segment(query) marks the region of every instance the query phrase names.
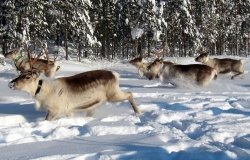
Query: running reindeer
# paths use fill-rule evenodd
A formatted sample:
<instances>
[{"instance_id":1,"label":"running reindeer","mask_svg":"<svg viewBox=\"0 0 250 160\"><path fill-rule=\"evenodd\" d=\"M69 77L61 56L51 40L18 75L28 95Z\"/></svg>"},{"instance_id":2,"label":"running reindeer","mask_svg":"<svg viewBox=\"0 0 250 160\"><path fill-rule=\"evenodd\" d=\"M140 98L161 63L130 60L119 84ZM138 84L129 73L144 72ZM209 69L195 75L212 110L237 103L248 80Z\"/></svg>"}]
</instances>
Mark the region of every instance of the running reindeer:
<instances>
[{"instance_id":1,"label":"running reindeer","mask_svg":"<svg viewBox=\"0 0 250 160\"><path fill-rule=\"evenodd\" d=\"M137 68L138 70L139 77L142 77L147 74L147 63L146 65L145 61L143 57L138 57L136 58L135 58L129 61L129 63Z\"/></svg>"},{"instance_id":2,"label":"running reindeer","mask_svg":"<svg viewBox=\"0 0 250 160\"><path fill-rule=\"evenodd\" d=\"M36 55L31 53L30 49L25 44L24 47L27 52L27 56L22 55L20 51L21 47L21 44L20 47L12 51L7 53L4 55L6 59L7 58L13 60L17 70L21 72L21 73L26 72L32 69L33 70L35 70L40 73L44 73L44 75L48 77L52 77L56 74L54 73L59 70L60 66L57 65L56 60L57 57L55 55L53 60L49 59L48 50L43 44L42 49L42 51L38 54ZM41 56L43 54L43 50L44 51L46 59L42 59Z\"/></svg>"},{"instance_id":3,"label":"running reindeer","mask_svg":"<svg viewBox=\"0 0 250 160\"><path fill-rule=\"evenodd\" d=\"M137 68L138 70L139 77L143 77L144 76L149 79L152 80L150 79L159 78L154 73L149 71L147 67L151 64L150 62L146 62L144 58L142 57L137 57L129 61L129 63ZM161 58L163 54L163 49L162 49L158 51L155 51L155 52L148 54L155 59L156 58L157 60L160 56Z\"/></svg>"},{"instance_id":4,"label":"running reindeer","mask_svg":"<svg viewBox=\"0 0 250 160\"><path fill-rule=\"evenodd\" d=\"M208 54L204 52L201 52L199 56L195 58L195 62L196 61L214 68L216 69L218 73L223 74L229 73L231 72L236 73L231 77L232 81L235 77L239 76L242 76L244 72L244 66L242 60L239 60L227 58L217 59L219 58L210 58Z\"/></svg>"},{"instance_id":5,"label":"running reindeer","mask_svg":"<svg viewBox=\"0 0 250 160\"><path fill-rule=\"evenodd\" d=\"M125 92L120 90L119 83L119 77L118 73L104 70L95 70L81 73L73 76L67 77L63 77L52 80L43 80L39 78L39 73L32 71L23 73L9 83L9 86L11 89L24 91L29 93L35 100L37 108L44 108L47 112L46 120L52 120L59 117L63 115L69 115L73 112L77 110L83 110L87 111L87 115L91 115L91 110L103 102L109 101L110 102L117 102L125 100L129 101L135 113L139 116L140 112L138 108L131 92Z\"/></svg>"},{"instance_id":6,"label":"running reindeer","mask_svg":"<svg viewBox=\"0 0 250 160\"><path fill-rule=\"evenodd\" d=\"M164 61L161 59L157 59L148 66L147 69L152 73L153 77L150 78L153 79L157 77L155 76L159 76L161 81L171 83L176 85L181 82L190 82L197 85L202 86L206 86L214 79L216 79L217 75L217 71L213 68L206 65L196 64L182 65L173 63L173 62L168 61Z\"/></svg>"}]
</instances>

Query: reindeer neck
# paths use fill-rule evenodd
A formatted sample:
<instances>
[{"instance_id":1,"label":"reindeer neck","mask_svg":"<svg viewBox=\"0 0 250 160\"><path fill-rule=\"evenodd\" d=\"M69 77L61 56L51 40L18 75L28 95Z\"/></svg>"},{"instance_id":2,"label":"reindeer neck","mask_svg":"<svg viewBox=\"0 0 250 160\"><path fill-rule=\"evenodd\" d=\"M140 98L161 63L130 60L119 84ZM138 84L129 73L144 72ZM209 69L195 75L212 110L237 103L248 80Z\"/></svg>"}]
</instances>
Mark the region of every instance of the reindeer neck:
<instances>
[{"instance_id":1,"label":"reindeer neck","mask_svg":"<svg viewBox=\"0 0 250 160\"><path fill-rule=\"evenodd\" d=\"M36 90L35 95L36 97L38 93L39 95L43 82L43 80L39 80L38 83L37 89Z\"/></svg>"},{"instance_id":2,"label":"reindeer neck","mask_svg":"<svg viewBox=\"0 0 250 160\"><path fill-rule=\"evenodd\" d=\"M214 59L210 58L209 58L203 63L211 67L215 66L214 65Z\"/></svg>"},{"instance_id":3,"label":"reindeer neck","mask_svg":"<svg viewBox=\"0 0 250 160\"><path fill-rule=\"evenodd\" d=\"M144 64L139 65L138 68L140 70L143 72L146 72L147 71L147 67L146 64L142 63Z\"/></svg>"},{"instance_id":4,"label":"reindeer neck","mask_svg":"<svg viewBox=\"0 0 250 160\"><path fill-rule=\"evenodd\" d=\"M19 60L23 58L24 57L20 54L16 56L17 57L13 59L15 63L16 64L17 64Z\"/></svg>"},{"instance_id":5,"label":"reindeer neck","mask_svg":"<svg viewBox=\"0 0 250 160\"><path fill-rule=\"evenodd\" d=\"M50 86L53 86L53 82L52 84L50 80L41 80L41 79L37 81L37 85L35 89L34 88L33 97L38 100L43 100L47 98L49 94L50 93L52 92L51 88L54 88Z\"/></svg>"}]
</instances>

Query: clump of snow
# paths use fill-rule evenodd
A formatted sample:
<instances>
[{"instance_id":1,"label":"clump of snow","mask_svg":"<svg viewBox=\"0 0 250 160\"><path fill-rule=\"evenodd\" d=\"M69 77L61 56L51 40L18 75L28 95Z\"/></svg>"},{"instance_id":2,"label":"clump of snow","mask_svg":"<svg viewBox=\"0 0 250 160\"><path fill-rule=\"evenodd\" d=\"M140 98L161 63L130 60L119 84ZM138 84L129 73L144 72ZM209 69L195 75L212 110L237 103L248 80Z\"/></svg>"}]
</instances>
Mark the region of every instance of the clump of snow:
<instances>
[{"instance_id":1,"label":"clump of snow","mask_svg":"<svg viewBox=\"0 0 250 160\"><path fill-rule=\"evenodd\" d=\"M161 31L154 31L154 35L153 39L156 41L160 41L160 39Z\"/></svg>"},{"instance_id":2,"label":"clump of snow","mask_svg":"<svg viewBox=\"0 0 250 160\"><path fill-rule=\"evenodd\" d=\"M140 38L144 33L144 30L140 28L132 28L131 31L131 35L133 40L136 39Z\"/></svg>"}]
</instances>

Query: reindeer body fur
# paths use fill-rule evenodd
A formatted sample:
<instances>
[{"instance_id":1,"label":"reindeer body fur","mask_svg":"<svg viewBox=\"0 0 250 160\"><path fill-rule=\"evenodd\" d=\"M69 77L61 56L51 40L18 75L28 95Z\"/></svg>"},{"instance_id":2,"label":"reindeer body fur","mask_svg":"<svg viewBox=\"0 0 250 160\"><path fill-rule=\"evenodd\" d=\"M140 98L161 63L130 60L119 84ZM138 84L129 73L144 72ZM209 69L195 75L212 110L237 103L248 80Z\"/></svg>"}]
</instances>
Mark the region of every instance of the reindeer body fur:
<instances>
[{"instance_id":1,"label":"reindeer body fur","mask_svg":"<svg viewBox=\"0 0 250 160\"><path fill-rule=\"evenodd\" d=\"M137 57L137 58L130 60L129 63L136 67L138 70L139 77L143 77L144 76L149 79L151 80L155 78L156 77L157 77L154 73L154 72L148 70L148 68L147 68L150 63L146 63L144 59L141 57Z\"/></svg>"},{"instance_id":2,"label":"reindeer body fur","mask_svg":"<svg viewBox=\"0 0 250 160\"><path fill-rule=\"evenodd\" d=\"M232 72L235 73L231 78L232 79L233 79L237 76L243 75L244 71L244 66L242 60L238 60L234 59L226 58L221 59L217 58L212 58L208 57L208 54L204 53L202 54L200 54L195 60L211 67L216 69L218 73L224 74Z\"/></svg>"},{"instance_id":3,"label":"reindeer body fur","mask_svg":"<svg viewBox=\"0 0 250 160\"><path fill-rule=\"evenodd\" d=\"M87 72L68 77L63 77L52 80L44 80L40 91L36 96L35 93L38 86L39 78L31 82L28 87L22 87L18 88L18 84L15 84L18 89L22 90L27 92L35 98L37 108L42 108L48 111L46 119L50 120L61 115L68 115L77 110L91 110L103 102L108 101L113 102L125 100L129 100L136 114L139 114L140 112L132 96L131 92L122 92L119 87L118 74L109 71L101 70L96 70Z\"/></svg>"},{"instance_id":4,"label":"reindeer body fur","mask_svg":"<svg viewBox=\"0 0 250 160\"><path fill-rule=\"evenodd\" d=\"M23 72L30 71L28 70L34 69L40 72L40 73L44 73L46 77L52 77L54 76L56 71L60 68L56 62L57 61L53 61L44 59L39 59L35 60L34 58L28 58L27 56L23 56L18 53L18 51L13 51L6 54L5 57L10 59L13 60L18 71ZM33 62L35 63L32 63Z\"/></svg>"},{"instance_id":5,"label":"reindeer body fur","mask_svg":"<svg viewBox=\"0 0 250 160\"><path fill-rule=\"evenodd\" d=\"M206 86L216 77L217 73L218 72L214 69L206 65L193 64L187 65L178 65L170 64L166 65L165 63L162 74L163 81L168 81L175 84L177 82L175 81L189 82L187 81L193 82L198 85L202 86Z\"/></svg>"},{"instance_id":6,"label":"reindeer body fur","mask_svg":"<svg viewBox=\"0 0 250 160\"><path fill-rule=\"evenodd\" d=\"M152 74L153 72L154 77L159 76L161 81L170 83L169 82L176 85L178 83L185 83L188 81L192 83L194 83L201 86L205 86L209 84L213 78L217 75L217 71L214 69L206 65L194 64L184 65L176 64L172 62L168 61L164 61L161 59L156 58L148 67L148 69Z\"/></svg>"}]
</instances>

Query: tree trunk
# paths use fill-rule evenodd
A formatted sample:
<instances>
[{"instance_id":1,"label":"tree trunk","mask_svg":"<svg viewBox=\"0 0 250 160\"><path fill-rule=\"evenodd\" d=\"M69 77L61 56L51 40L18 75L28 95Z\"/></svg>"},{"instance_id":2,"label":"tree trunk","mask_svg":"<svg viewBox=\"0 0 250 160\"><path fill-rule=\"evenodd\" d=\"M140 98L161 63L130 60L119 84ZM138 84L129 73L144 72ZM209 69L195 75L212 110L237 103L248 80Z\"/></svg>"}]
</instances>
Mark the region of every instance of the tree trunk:
<instances>
[{"instance_id":1,"label":"tree trunk","mask_svg":"<svg viewBox=\"0 0 250 160\"><path fill-rule=\"evenodd\" d=\"M238 36L239 38L238 33L238 27L236 25L236 54L238 57L239 53L239 43Z\"/></svg>"},{"instance_id":2,"label":"tree trunk","mask_svg":"<svg viewBox=\"0 0 250 160\"><path fill-rule=\"evenodd\" d=\"M186 39L184 35L183 46L183 48L184 56L187 57L187 52Z\"/></svg>"},{"instance_id":3,"label":"tree trunk","mask_svg":"<svg viewBox=\"0 0 250 160\"><path fill-rule=\"evenodd\" d=\"M78 61L81 62L81 45L79 41L78 46Z\"/></svg>"},{"instance_id":4,"label":"tree trunk","mask_svg":"<svg viewBox=\"0 0 250 160\"><path fill-rule=\"evenodd\" d=\"M147 37L147 41L148 47L147 45L148 51L148 57L150 57L151 48L150 37L148 33Z\"/></svg>"},{"instance_id":5,"label":"tree trunk","mask_svg":"<svg viewBox=\"0 0 250 160\"><path fill-rule=\"evenodd\" d=\"M103 39L101 49L101 57L104 58L105 58L106 53L104 52L106 52L105 45L106 47L106 43L105 39Z\"/></svg>"},{"instance_id":6,"label":"tree trunk","mask_svg":"<svg viewBox=\"0 0 250 160\"><path fill-rule=\"evenodd\" d=\"M163 58L164 56L164 55L169 56L169 48L167 39L167 35L166 33L163 43Z\"/></svg>"},{"instance_id":7,"label":"tree trunk","mask_svg":"<svg viewBox=\"0 0 250 160\"><path fill-rule=\"evenodd\" d=\"M131 43L127 43L126 48L126 54L128 60L129 57L129 44Z\"/></svg>"},{"instance_id":8,"label":"tree trunk","mask_svg":"<svg viewBox=\"0 0 250 160\"><path fill-rule=\"evenodd\" d=\"M7 49L6 45L7 47L6 42L4 37L2 45L2 53L3 55L7 53Z\"/></svg>"},{"instance_id":9,"label":"tree trunk","mask_svg":"<svg viewBox=\"0 0 250 160\"><path fill-rule=\"evenodd\" d=\"M138 39L135 39L134 42L134 46L133 49L134 47L133 55L135 58L138 54Z\"/></svg>"},{"instance_id":10,"label":"tree trunk","mask_svg":"<svg viewBox=\"0 0 250 160\"><path fill-rule=\"evenodd\" d=\"M65 45L64 43L65 47L66 57L66 60L69 60L68 49L68 31L66 26L65 28L65 34L64 41Z\"/></svg>"},{"instance_id":11,"label":"tree trunk","mask_svg":"<svg viewBox=\"0 0 250 160\"><path fill-rule=\"evenodd\" d=\"M110 40L111 39L107 38L106 49L107 47L107 58L110 59Z\"/></svg>"},{"instance_id":12,"label":"tree trunk","mask_svg":"<svg viewBox=\"0 0 250 160\"><path fill-rule=\"evenodd\" d=\"M138 55L140 55L142 57L142 37L138 39L138 49L137 47Z\"/></svg>"},{"instance_id":13,"label":"tree trunk","mask_svg":"<svg viewBox=\"0 0 250 160\"><path fill-rule=\"evenodd\" d=\"M121 50L122 54L122 58L124 58L125 57L124 52L125 52L125 48L124 39L122 39L121 46L122 44L121 48L122 46Z\"/></svg>"},{"instance_id":14,"label":"tree trunk","mask_svg":"<svg viewBox=\"0 0 250 160\"><path fill-rule=\"evenodd\" d=\"M183 56L181 50L181 40L179 40L179 45L178 46L179 54L178 52L180 58L181 57Z\"/></svg>"},{"instance_id":15,"label":"tree trunk","mask_svg":"<svg viewBox=\"0 0 250 160\"><path fill-rule=\"evenodd\" d=\"M247 36L245 39L245 52L246 58L248 55L248 42L249 40Z\"/></svg>"}]
</instances>

